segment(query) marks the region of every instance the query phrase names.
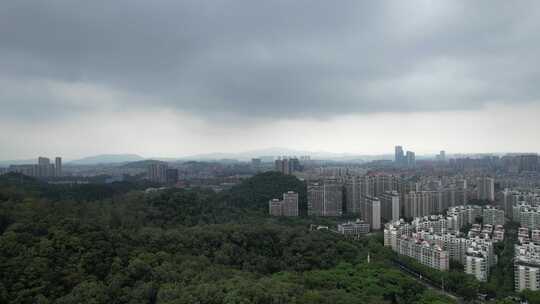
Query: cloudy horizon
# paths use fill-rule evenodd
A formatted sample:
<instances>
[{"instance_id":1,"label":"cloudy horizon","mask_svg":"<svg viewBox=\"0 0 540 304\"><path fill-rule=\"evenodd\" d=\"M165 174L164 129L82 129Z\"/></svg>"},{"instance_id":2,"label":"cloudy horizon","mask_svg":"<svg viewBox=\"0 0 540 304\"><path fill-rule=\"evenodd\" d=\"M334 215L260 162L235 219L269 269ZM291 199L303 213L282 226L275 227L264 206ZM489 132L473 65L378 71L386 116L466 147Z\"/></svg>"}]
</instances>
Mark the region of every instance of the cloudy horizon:
<instances>
[{"instance_id":1,"label":"cloudy horizon","mask_svg":"<svg viewBox=\"0 0 540 304\"><path fill-rule=\"evenodd\" d=\"M391 1L363 2L218 0L214 1L51 1L43 2L20 0L0 3L0 159L23 159L43 155L59 155L73 159L95 154L132 153L148 157L176 157L217 152L239 152L277 147L301 150L364 154L390 154L396 144L421 154L431 154L443 149L451 153L539 152L540 110L540 68L537 57L540 52L540 2L532 1Z\"/></svg>"}]
</instances>

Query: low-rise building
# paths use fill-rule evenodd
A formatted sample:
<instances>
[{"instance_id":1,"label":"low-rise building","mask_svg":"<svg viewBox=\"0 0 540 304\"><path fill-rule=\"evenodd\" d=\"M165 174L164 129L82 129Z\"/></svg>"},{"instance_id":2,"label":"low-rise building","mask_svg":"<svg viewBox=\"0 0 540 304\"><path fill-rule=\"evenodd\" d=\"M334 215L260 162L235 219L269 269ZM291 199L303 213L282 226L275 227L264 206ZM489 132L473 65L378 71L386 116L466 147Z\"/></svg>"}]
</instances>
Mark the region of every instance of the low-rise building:
<instances>
[{"instance_id":1,"label":"low-rise building","mask_svg":"<svg viewBox=\"0 0 540 304\"><path fill-rule=\"evenodd\" d=\"M338 225L338 232L348 237L357 238L370 232L370 224L360 220L356 220L358 221L343 223Z\"/></svg>"},{"instance_id":2,"label":"low-rise building","mask_svg":"<svg viewBox=\"0 0 540 304\"><path fill-rule=\"evenodd\" d=\"M422 264L441 271L447 271L449 268L449 261L448 252L444 250L439 246L435 244L431 244L427 241L416 239L403 235L397 239L397 252L402 255L408 256L418 261Z\"/></svg>"}]
</instances>

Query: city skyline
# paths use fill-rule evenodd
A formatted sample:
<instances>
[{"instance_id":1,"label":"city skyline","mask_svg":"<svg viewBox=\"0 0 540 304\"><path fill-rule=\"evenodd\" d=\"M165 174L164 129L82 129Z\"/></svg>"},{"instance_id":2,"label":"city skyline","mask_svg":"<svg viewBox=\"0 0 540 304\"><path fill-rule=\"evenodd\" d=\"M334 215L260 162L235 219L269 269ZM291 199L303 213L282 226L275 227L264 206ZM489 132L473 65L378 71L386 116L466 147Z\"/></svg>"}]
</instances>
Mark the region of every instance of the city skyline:
<instances>
[{"instance_id":1,"label":"city skyline","mask_svg":"<svg viewBox=\"0 0 540 304\"><path fill-rule=\"evenodd\" d=\"M400 142L420 154L442 150L468 153L540 151L540 142L532 140L540 129L540 93L536 54L540 53L538 34L540 3L530 1L510 4L504 1L470 3L465 1L420 1L414 5L396 2L370 3L347 1L332 6L322 2L295 2L269 1L261 5L248 1L201 3L197 1L169 2L116 2L105 5L59 1L49 5L18 1L0 4L0 147L0 159L29 158L38 150L45 154L61 153L69 158L106 153L135 153L147 156L184 156L209 152L234 152L280 146L302 150L381 154Z\"/></svg>"},{"instance_id":2,"label":"city skyline","mask_svg":"<svg viewBox=\"0 0 540 304\"><path fill-rule=\"evenodd\" d=\"M166 156L144 155L132 153L108 153L92 155L83 155L76 157L62 157L65 161L83 165L88 164L127 162L132 162L146 160L177 161L199 160L203 161L232 159L240 161L251 161L252 159L261 157L266 158L271 157L275 160L284 157L309 157L315 160L333 160L346 162L350 160L360 160L369 161L378 160L395 161L395 151L385 152L378 154L367 154L347 152L317 151L293 150L294 149L273 147L268 149L234 152L224 152L206 153L186 155L172 155ZM528 155L540 155L536 152L510 151L473 152L469 153L457 152L446 153L446 162L450 159L468 158L477 158L485 156ZM16 158L8 159L0 159L0 165L7 165L11 161L17 164L28 162L33 162L40 154L32 153L30 156L24 157L20 156ZM416 151L407 151L412 153L421 160L440 161L440 152L446 152L442 150L437 152L419 153ZM275 152L280 150L285 152Z\"/></svg>"}]
</instances>

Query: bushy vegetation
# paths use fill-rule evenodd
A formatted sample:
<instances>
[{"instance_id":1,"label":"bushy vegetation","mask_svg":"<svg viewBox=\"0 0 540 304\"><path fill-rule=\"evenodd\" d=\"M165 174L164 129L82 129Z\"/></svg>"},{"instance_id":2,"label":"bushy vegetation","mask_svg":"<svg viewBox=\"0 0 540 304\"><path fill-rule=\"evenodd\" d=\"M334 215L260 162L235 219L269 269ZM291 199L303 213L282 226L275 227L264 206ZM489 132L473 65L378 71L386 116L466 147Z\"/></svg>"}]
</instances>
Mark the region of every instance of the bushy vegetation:
<instances>
[{"instance_id":1,"label":"bushy vegetation","mask_svg":"<svg viewBox=\"0 0 540 304\"><path fill-rule=\"evenodd\" d=\"M278 303L454 303L451 299L429 291L421 284L400 272L389 263L388 251L377 237L352 242L330 231L309 231L306 219L275 219L265 215L267 200L289 190L299 191L305 199L305 188L301 182L293 178L274 173L266 173L253 178L227 192L218 194L204 190L170 190L149 194L139 191L143 185L125 183L99 186L70 188L45 185L33 180L14 176L0 177L0 303ZM372 263L367 263L368 252Z\"/></svg>"}]
</instances>

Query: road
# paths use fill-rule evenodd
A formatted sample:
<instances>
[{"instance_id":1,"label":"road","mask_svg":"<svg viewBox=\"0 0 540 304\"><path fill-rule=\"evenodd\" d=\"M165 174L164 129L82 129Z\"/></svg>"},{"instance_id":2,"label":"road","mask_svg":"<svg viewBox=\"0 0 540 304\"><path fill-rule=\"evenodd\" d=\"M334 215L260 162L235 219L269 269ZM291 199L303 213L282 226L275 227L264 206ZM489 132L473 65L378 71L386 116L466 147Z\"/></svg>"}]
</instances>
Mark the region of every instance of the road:
<instances>
[{"instance_id":1,"label":"road","mask_svg":"<svg viewBox=\"0 0 540 304\"><path fill-rule=\"evenodd\" d=\"M420 283L428 288L436 290L440 293L444 294L446 296L450 297L458 303L465 303L464 299L450 292L442 290L439 282L434 282L411 269L406 266L398 261L393 260L394 264L402 271Z\"/></svg>"}]
</instances>

